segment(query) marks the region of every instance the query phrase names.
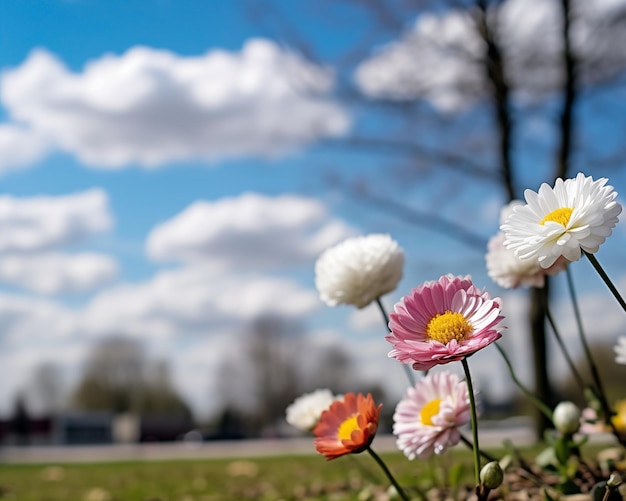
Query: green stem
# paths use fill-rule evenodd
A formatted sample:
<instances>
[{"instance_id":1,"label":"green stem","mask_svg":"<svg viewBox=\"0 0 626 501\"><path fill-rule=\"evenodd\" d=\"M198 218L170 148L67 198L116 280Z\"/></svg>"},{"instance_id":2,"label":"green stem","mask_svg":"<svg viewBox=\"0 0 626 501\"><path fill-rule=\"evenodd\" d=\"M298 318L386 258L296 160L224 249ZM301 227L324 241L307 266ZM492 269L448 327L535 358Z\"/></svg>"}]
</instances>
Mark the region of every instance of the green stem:
<instances>
[{"instance_id":1,"label":"green stem","mask_svg":"<svg viewBox=\"0 0 626 501\"><path fill-rule=\"evenodd\" d=\"M399 496L405 501L410 501L406 494L388 468L382 459L376 454L372 448L368 446L367 450L383 471L389 480L396 490Z\"/></svg>"},{"instance_id":2,"label":"green stem","mask_svg":"<svg viewBox=\"0 0 626 501\"><path fill-rule=\"evenodd\" d=\"M382 315L388 332L391 332L389 325L389 318L383 305L380 297L376 297L376 302ZM403 367L408 379L411 387L415 385L415 378L413 373L410 367L406 364L402 364Z\"/></svg>"},{"instance_id":3,"label":"green stem","mask_svg":"<svg viewBox=\"0 0 626 501\"><path fill-rule=\"evenodd\" d=\"M465 374L469 394L471 415L472 435L473 439L474 465L476 486L480 486L480 451L478 439L477 415L475 399L470 372L467 360L467 356L461 360Z\"/></svg>"},{"instance_id":4,"label":"green stem","mask_svg":"<svg viewBox=\"0 0 626 501\"><path fill-rule=\"evenodd\" d=\"M479 452L482 457L488 462L494 461L497 459L496 458L487 453L480 450ZM460 437L461 437L461 441L468 447L473 450L473 444L468 438L461 434Z\"/></svg>"},{"instance_id":5,"label":"green stem","mask_svg":"<svg viewBox=\"0 0 626 501\"><path fill-rule=\"evenodd\" d=\"M384 322L388 332L392 332L391 331L389 327L389 318L385 309L382 303L382 301L380 297L376 297L376 302L383 317Z\"/></svg>"},{"instance_id":6,"label":"green stem","mask_svg":"<svg viewBox=\"0 0 626 501\"><path fill-rule=\"evenodd\" d=\"M611 428L613 434L622 445L626 445L625 441L621 436L612 419L612 411L608 402L602 381L585 336L572 277L568 266L566 271L567 281L579 334L579 338L584 350L585 355L589 365L597 396L600 402L604 416L605 423ZM585 253L589 258L599 266L599 264L593 255Z\"/></svg>"},{"instance_id":7,"label":"green stem","mask_svg":"<svg viewBox=\"0 0 626 501\"><path fill-rule=\"evenodd\" d=\"M580 341L582 346L594 380L598 390L602 395L603 400L604 398L604 394L601 381L598 374L597 367L595 363L585 335L580 312L570 269L569 266L566 270L567 283L578 331Z\"/></svg>"},{"instance_id":8,"label":"green stem","mask_svg":"<svg viewBox=\"0 0 626 501\"><path fill-rule=\"evenodd\" d=\"M556 340L581 390L583 393L586 387L583 379L577 369L570 355L556 326L556 324L551 314L546 295L543 295L546 316L554 334Z\"/></svg>"},{"instance_id":9,"label":"green stem","mask_svg":"<svg viewBox=\"0 0 626 501\"><path fill-rule=\"evenodd\" d=\"M593 254L583 251L583 252L590 262L594 268L598 273L601 277L616 299L624 311L626 311L626 303L619 293L614 285L608 276L603 269L598 261Z\"/></svg>"},{"instance_id":10,"label":"green stem","mask_svg":"<svg viewBox=\"0 0 626 501\"><path fill-rule=\"evenodd\" d=\"M509 370L511 376L514 382L518 387L535 406L552 422L552 412L549 407L542 402L538 397L524 386L519 380L516 376L511 363L508 357L504 351L497 342L493 344L498 350L502 356Z\"/></svg>"}]
</instances>

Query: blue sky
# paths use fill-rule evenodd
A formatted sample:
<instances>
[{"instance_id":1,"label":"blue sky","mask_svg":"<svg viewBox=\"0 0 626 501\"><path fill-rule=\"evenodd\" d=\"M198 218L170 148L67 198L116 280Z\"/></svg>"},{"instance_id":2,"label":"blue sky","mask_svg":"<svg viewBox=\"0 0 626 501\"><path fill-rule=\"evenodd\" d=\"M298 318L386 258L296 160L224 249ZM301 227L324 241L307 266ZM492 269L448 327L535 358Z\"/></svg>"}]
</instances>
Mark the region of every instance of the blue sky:
<instances>
[{"instance_id":1,"label":"blue sky","mask_svg":"<svg viewBox=\"0 0 626 501\"><path fill-rule=\"evenodd\" d=\"M398 290L384 300L389 306L412 288L445 273L471 274L478 285L493 289L493 295L508 294L487 279L482 252L357 201L332 181L334 175L347 184L364 181L378 193L419 210L435 212L488 238L495 233L503 195L494 184L470 183L438 165L418 177L401 156L350 151L327 145L326 140L346 138L356 131L401 130L407 124L380 112L364 111L343 103L336 94L338 76L356 78L329 65L358 41L368 38L373 48L363 56L362 86L373 96L406 92L393 86L407 66L393 67L404 40L373 30L367 17L352 9L318 9L313 2L273 1L325 64L309 61L287 48L292 39L276 15L254 20L244 2L48 0L0 3L0 209L5 236L0 242L0 364L6 372L0 395L0 413L10 412L15 393L28 387L31 370L45 361L59 364L71 386L92 343L108 334L127 334L142 340L152 356L168 358L176 385L200 414L215 410L209 401L219 362L237 350L240 332L254 316L271 311L303 320L316 344L337 344L356 354L365 380L384 383L396 394L404 389L403 372L388 359L383 326L375 309L326 308L319 300L313 286L313 263L323 249L349 236L377 232L390 233L407 252L407 270ZM518 153L523 181L535 190L545 176L543 148L550 145L550 118L532 117L522 136L531 147ZM471 112L476 103L446 91L437 77L459 61L444 61L432 71L427 110L464 115L468 124L486 120L483 111ZM624 276L620 268L625 231L619 227L598 256L623 286ZM520 334L511 342L522 363L526 352L523 293L509 294L510 315ZM456 142L444 141L425 121L415 128L423 142L454 153ZM576 272L584 282L590 305L605 292L581 262ZM589 175L607 176L619 192L626 190L626 180L621 170L594 169ZM613 149L619 145L601 120L585 121ZM612 322L599 333L608 340L617 335ZM467 131L468 139L487 140L475 131ZM451 40L464 35L451 29ZM415 21L406 20L407 33Z\"/></svg>"}]
</instances>

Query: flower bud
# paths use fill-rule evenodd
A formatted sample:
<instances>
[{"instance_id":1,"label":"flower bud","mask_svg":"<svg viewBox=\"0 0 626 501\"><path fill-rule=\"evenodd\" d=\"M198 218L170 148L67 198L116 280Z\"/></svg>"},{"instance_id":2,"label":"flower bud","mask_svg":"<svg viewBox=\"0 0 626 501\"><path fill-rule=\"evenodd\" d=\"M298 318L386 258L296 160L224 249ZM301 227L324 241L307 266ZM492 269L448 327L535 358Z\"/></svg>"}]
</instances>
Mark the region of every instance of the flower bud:
<instances>
[{"instance_id":1,"label":"flower bud","mask_svg":"<svg viewBox=\"0 0 626 501\"><path fill-rule=\"evenodd\" d=\"M573 403L569 401L565 401L558 404L553 411L553 423L557 430L564 434L572 434L578 431L580 427L581 413L580 409Z\"/></svg>"},{"instance_id":2,"label":"flower bud","mask_svg":"<svg viewBox=\"0 0 626 501\"><path fill-rule=\"evenodd\" d=\"M614 472L613 474L612 472L607 482L606 486L612 489L615 489L621 485L622 483L622 479L620 475Z\"/></svg>"},{"instance_id":3,"label":"flower bud","mask_svg":"<svg viewBox=\"0 0 626 501\"><path fill-rule=\"evenodd\" d=\"M481 469L480 474L480 478L481 484L490 489L495 489L501 485L503 481L504 475L503 471L498 461L493 461L488 463Z\"/></svg>"}]
</instances>

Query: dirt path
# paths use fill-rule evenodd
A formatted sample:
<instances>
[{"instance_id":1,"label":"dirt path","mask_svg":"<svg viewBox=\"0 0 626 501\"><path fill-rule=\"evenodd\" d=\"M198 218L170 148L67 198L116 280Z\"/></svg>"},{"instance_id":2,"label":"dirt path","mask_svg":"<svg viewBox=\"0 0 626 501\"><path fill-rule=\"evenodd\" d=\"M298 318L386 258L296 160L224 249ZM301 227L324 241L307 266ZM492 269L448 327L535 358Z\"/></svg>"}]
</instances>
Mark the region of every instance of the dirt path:
<instances>
[{"instance_id":1,"label":"dirt path","mask_svg":"<svg viewBox=\"0 0 626 501\"><path fill-rule=\"evenodd\" d=\"M315 454L312 438L290 438L288 439L269 439L226 441L213 441L196 443L178 442L168 443L122 444L78 446L52 446L6 447L0 448L0 463L66 463L89 462L138 461L195 459L247 458L286 455ZM531 444L534 439L532 431L528 426L509 427L480 430L481 448L497 446L507 438L517 445ZM377 452L386 452L397 451L394 437L390 435L378 435L372 445Z\"/></svg>"}]
</instances>

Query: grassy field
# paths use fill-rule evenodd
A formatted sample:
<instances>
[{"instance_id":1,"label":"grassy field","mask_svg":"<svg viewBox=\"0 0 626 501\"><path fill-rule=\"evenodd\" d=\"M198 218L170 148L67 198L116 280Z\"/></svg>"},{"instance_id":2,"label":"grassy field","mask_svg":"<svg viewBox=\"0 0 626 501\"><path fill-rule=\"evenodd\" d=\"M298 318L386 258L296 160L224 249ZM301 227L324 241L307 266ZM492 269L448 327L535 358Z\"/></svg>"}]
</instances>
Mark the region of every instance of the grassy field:
<instances>
[{"instance_id":1,"label":"grassy field","mask_svg":"<svg viewBox=\"0 0 626 501\"><path fill-rule=\"evenodd\" d=\"M93 464L37 465L0 465L0 487L2 491L1 500L32 501L195 501L250 500L372 500L387 489L388 481L368 453L343 457L329 462L318 456L298 456L260 459L140 462ZM419 485L425 488L435 484L459 485L460 477L471 477L470 455L466 454L454 454L428 461L409 462L399 453L381 455L402 485Z\"/></svg>"},{"instance_id":2,"label":"grassy field","mask_svg":"<svg viewBox=\"0 0 626 501\"><path fill-rule=\"evenodd\" d=\"M388 499L385 493L390 483L372 457L365 452L357 455L348 455L329 462L316 454L244 459L218 459L75 464L0 464L0 501L271 501L325 500L332 501L380 501ZM451 499L467 499L473 483L473 466L471 450L460 447L426 460L408 461L399 451L380 455L398 481L413 499L438 499L441 492L428 491L433 487L441 488ZM592 461L604 445L588 445L583 447L582 457ZM544 447L539 444L521 451L525 459L531 461ZM505 453L501 450L488 450L494 457L500 457Z\"/></svg>"}]
</instances>

